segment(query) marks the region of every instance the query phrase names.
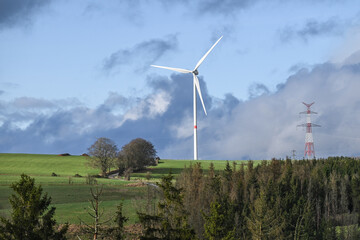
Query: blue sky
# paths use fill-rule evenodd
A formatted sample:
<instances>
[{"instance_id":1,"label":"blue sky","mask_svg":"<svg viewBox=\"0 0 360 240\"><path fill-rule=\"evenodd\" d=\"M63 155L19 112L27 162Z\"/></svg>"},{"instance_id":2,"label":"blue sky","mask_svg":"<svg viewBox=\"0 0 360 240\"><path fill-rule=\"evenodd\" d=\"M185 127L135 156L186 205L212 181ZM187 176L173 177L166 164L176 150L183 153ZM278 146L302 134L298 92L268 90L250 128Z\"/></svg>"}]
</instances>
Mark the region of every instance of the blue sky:
<instances>
[{"instance_id":1,"label":"blue sky","mask_svg":"<svg viewBox=\"0 0 360 240\"><path fill-rule=\"evenodd\" d=\"M1 0L0 5L0 152L61 153L82 154L99 136L114 139L119 148L134 138L142 137L154 143L160 158L192 158L192 76L178 74L162 69L150 68L151 64L191 69L202 56L220 36L224 36L199 69L204 99L209 113L207 117L199 109L199 159L256 159L287 156L295 149L299 158L303 156L305 132L295 126L306 120L297 114L305 109L301 102L316 102L313 107L319 114L313 117L313 121L323 126L314 130L315 151L318 157L337 155L358 156L360 139L359 117L360 99L358 95L360 71L360 10L355 0L288 1L210 0L191 1L183 0L113 0L104 1L85 0L77 1L55 0Z\"/></svg>"}]
</instances>

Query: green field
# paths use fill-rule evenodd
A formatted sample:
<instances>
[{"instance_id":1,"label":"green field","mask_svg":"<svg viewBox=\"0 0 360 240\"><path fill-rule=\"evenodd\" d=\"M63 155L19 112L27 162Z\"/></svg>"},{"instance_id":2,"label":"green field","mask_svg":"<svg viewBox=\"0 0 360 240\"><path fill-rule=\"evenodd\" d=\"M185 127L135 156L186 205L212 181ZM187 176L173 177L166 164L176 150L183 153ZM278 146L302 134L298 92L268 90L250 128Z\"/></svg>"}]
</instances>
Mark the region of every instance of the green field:
<instances>
[{"instance_id":1,"label":"green field","mask_svg":"<svg viewBox=\"0 0 360 240\"><path fill-rule=\"evenodd\" d=\"M51 155L29 154L0 154L0 175L18 175L23 173L35 176L50 176L53 172L61 176L72 176L77 173L81 175L94 174L98 173L98 170L92 168L86 165L86 157L80 156L65 156Z\"/></svg>"},{"instance_id":2,"label":"green field","mask_svg":"<svg viewBox=\"0 0 360 240\"><path fill-rule=\"evenodd\" d=\"M28 154L0 154L0 215L8 215L10 211L10 205L7 198L12 194L12 189L9 188L10 184L20 179L22 172L35 178L37 184L41 184L43 188L52 198L52 203L56 208L56 218L59 223L63 223L67 222L78 224L81 219L90 222L87 212L90 196L90 188L95 186L86 184L86 176L89 174L93 175L99 173L99 170L92 168L87 165L87 158L82 156L67 156ZM130 182L117 179L109 179L97 178L97 184L103 186L102 205L105 209L105 213L112 214L121 201L124 205L124 214L130 218L129 224L136 222L136 211L143 201L142 198L146 195L147 187L136 187L126 186ZM145 176L149 171L151 175L151 181L159 181L162 176L171 172L175 175L179 174L185 167L189 167L195 161L187 160L161 160L158 166L152 167L141 173L133 173L131 182L138 181L145 181ZM200 162L205 170L209 168L211 162L213 163L216 170L223 170L227 161L216 161L202 160L195 162ZM52 177L51 173L56 173L58 177ZM75 173L83 177L74 177ZM246 161L236 161L243 164Z\"/></svg>"}]
</instances>

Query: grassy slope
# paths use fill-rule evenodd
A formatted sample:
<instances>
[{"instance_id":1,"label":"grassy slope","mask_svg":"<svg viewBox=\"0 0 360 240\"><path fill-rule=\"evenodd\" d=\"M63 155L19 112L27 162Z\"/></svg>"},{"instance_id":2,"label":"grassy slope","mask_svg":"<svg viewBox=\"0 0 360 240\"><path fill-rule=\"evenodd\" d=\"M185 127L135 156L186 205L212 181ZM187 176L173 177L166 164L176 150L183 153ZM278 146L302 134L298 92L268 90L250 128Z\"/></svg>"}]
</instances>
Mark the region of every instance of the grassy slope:
<instances>
[{"instance_id":1,"label":"grassy slope","mask_svg":"<svg viewBox=\"0 0 360 240\"><path fill-rule=\"evenodd\" d=\"M74 223L79 223L79 218L90 221L86 210L89 205L88 200L91 198L89 190L91 186L85 184L85 177L79 178L72 177L77 173L83 176L87 176L87 174L96 174L100 171L87 166L87 158L80 156L73 156L63 157L55 155L13 154L0 154L0 214L8 214L10 206L7 198L13 193L9 186L12 183L19 180L19 176L23 173L27 174L35 178L37 183L42 185L44 189L52 198L52 202L56 208L56 219L61 223L67 222ZM141 197L145 195L146 187L128 187L126 182L115 179L97 179L98 183L104 184L103 201L102 205L108 213L113 213L117 204L122 200L124 204L124 214L130 217L130 223L136 222L136 205L139 205ZM159 165L148 169L151 173L152 180L158 181L161 176L170 172L176 175L180 173L185 166L189 166L195 161L185 160L162 160ZM224 169L226 161L208 161L200 160L204 169L208 169L211 162L214 163L215 169L220 170ZM144 178L146 171L143 173L134 173L131 178ZM58 177L50 177L53 172L61 176ZM68 184L70 179L73 184Z\"/></svg>"},{"instance_id":2,"label":"grassy slope","mask_svg":"<svg viewBox=\"0 0 360 240\"><path fill-rule=\"evenodd\" d=\"M0 174L15 175L19 174L24 173L32 175L46 176L50 176L52 172L61 175L72 176L77 173L81 175L93 174L98 173L98 170L86 166L86 157L80 156L69 156L65 157L54 155L25 154L24 154L0 154Z\"/></svg>"}]
</instances>

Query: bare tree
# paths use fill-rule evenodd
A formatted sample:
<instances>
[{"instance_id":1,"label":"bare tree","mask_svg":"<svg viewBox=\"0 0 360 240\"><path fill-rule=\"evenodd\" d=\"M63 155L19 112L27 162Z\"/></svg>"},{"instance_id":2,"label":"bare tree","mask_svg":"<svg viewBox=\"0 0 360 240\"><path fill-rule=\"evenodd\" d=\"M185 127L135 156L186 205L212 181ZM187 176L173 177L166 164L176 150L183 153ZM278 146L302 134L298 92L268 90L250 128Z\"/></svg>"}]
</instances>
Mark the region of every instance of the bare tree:
<instances>
[{"instance_id":1,"label":"bare tree","mask_svg":"<svg viewBox=\"0 0 360 240\"><path fill-rule=\"evenodd\" d=\"M116 154L118 150L118 149L115 143L111 140L107 138L98 138L94 144L88 149L88 153L90 161L90 165L101 169L102 176L106 176L107 169L108 170L110 171L110 167L114 165L114 159L116 158Z\"/></svg>"},{"instance_id":2,"label":"bare tree","mask_svg":"<svg viewBox=\"0 0 360 240\"><path fill-rule=\"evenodd\" d=\"M89 214L94 220L94 239L97 239L97 237L99 233L100 218L103 213L100 212L99 205L99 199L102 193L102 189L101 187L100 192L97 187L95 194L91 188L90 191L91 189L92 200L90 200L91 205L91 209L93 212L94 213L89 212Z\"/></svg>"},{"instance_id":3,"label":"bare tree","mask_svg":"<svg viewBox=\"0 0 360 240\"><path fill-rule=\"evenodd\" d=\"M97 185L95 188L90 188L91 198L89 201L90 203L88 213L93 221L93 223L88 224L80 219L82 226L81 231L84 237L92 237L93 240L102 239L114 239L118 240L125 239L125 235L124 225L128 218L123 215L123 203L119 203L117 207L117 211L113 214L105 214L105 208L101 207L102 201L103 185L100 189ZM112 221L115 223L115 226L109 226L108 223ZM107 216L107 220L104 220L105 216ZM77 238L83 240L78 235Z\"/></svg>"},{"instance_id":4,"label":"bare tree","mask_svg":"<svg viewBox=\"0 0 360 240\"><path fill-rule=\"evenodd\" d=\"M101 230L100 229L101 225L105 223L100 221L101 220L104 213L104 209L100 209L101 200L100 200L102 193L103 189L102 185L101 188L96 187L94 192L93 188L90 188L90 192L92 197L93 198L89 200L90 204L89 208L88 213L93 220L94 220L94 224L88 224L83 221L80 219L81 223L85 226L82 229L83 233L92 235L94 240L98 239Z\"/></svg>"}]
</instances>

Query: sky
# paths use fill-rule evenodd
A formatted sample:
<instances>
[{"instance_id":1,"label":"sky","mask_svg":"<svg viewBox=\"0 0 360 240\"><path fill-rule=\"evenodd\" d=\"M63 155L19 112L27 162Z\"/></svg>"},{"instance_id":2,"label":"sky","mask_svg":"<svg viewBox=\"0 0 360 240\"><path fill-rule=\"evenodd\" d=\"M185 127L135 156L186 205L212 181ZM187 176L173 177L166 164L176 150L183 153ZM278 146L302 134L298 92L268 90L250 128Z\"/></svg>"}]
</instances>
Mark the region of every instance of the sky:
<instances>
[{"instance_id":1,"label":"sky","mask_svg":"<svg viewBox=\"0 0 360 240\"><path fill-rule=\"evenodd\" d=\"M269 0L114 0L100 1L90 0L0 0L0 153L83 154L100 136L112 139L120 148L138 136L153 143L161 159L192 159L193 150L192 76L151 67L150 64L191 69L220 36L224 36L199 68L199 76L207 117L198 103L198 123L199 159L229 160L284 158L296 150L296 158L304 158L305 129L296 126L306 122L305 114L298 114L307 109L301 102L314 103L312 121L322 126L313 130L316 157L360 156L360 10L357 0Z\"/></svg>"}]
</instances>

